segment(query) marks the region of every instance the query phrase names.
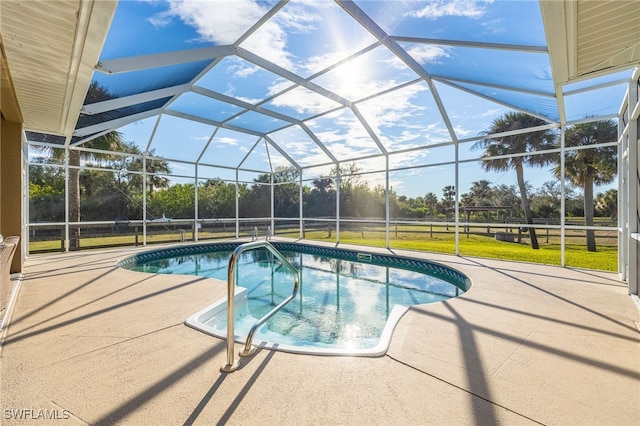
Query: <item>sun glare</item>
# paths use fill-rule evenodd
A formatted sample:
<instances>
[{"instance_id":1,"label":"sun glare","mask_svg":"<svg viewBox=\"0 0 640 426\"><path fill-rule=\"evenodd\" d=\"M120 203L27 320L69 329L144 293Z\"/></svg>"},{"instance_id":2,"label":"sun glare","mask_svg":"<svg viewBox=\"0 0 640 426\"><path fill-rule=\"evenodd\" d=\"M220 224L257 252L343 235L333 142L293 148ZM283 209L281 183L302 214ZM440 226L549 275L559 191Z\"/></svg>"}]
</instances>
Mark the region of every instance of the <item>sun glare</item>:
<instances>
[{"instance_id":1,"label":"sun glare","mask_svg":"<svg viewBox=\"0 0 640 426\"><path fill-rule=\"evenodd\" d=\"M366 92L368 77L368 73L364 61L356 59L348 62L338 67L330 73L330 77L329 88L338 94L350 100L357 100L364 96Z\"/></svg>"}]
</instances>

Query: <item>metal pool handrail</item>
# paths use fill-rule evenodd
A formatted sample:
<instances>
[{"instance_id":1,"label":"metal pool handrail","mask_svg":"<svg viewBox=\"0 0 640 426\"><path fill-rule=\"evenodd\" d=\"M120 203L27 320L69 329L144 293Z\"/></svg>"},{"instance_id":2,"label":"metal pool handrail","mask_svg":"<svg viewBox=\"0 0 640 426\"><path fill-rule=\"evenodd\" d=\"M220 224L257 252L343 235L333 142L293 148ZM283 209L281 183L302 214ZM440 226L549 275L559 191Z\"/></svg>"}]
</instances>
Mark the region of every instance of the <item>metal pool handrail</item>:
<instances>
[{"instance_id":1,"label":"metal pool handrail","mask_svg":"<svg viewBox=\"0 0 640 426\"><path fill-rule=\"evenodd\" d=\"M239 354L241 356L247 356L251 355L256 351L251 346L252 341L255 330L289 302L294 299L298 291L299 285L299 272L272 244L266 241L255 241L242 244L235 249L230 257L228 265L228 289L227 312L227 363L221 367L221 372L234 372L239 366L235 360L234 347L234 313L235 291L235 272L237 260L240 254L246 251L259 248L265 248L275 256L280 262L295 274L293 293L256 322L251 328L246 340L244 351Z\"/></svg>"}]
</instances>

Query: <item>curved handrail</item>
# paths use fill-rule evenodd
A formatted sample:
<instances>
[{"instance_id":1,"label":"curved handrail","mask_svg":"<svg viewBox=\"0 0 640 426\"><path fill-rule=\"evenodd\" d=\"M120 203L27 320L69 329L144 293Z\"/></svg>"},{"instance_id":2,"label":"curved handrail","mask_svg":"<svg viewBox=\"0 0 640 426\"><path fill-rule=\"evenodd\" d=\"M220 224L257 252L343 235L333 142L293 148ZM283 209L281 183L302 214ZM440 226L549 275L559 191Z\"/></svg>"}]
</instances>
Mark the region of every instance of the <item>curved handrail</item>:
<instances>
[{"instance_id":1,"label":"curved handrail","mask_svg":"<svg viewBox=\"0 0 640 426\"><path fill-rule=\"evenodd\" d=\"M295 274L293 293L256 322L251 328L246 341L244 351L239 354L242 356L248 356L254 353L255 349L251 347L251 344L255 330L295 297L298 291L299 285L299 272L272 244L265 240L262 241L254 241L242 244L235 249L230 257L228 267L228 289L227 312L227 363L221 367L221 371L226 372L230 372L234 371L238 368L238 364L235 360L234 347L234 313L235 291L235 272L237 260L240 254L246 251L259 248L265 248L275 256L280 262L291 270Z\"/></svg>"}]
</instances>

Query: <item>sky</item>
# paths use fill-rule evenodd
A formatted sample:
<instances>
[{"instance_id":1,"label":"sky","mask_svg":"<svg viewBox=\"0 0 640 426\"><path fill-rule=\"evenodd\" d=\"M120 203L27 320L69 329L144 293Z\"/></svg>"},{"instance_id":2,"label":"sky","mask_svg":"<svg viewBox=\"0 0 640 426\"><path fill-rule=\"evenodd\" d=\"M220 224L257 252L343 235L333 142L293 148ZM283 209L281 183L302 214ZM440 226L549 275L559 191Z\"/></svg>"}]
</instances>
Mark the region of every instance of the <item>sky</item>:
<instances>
[{"instance_id":1,"label":"sky","mask_svg":"<svg viewBox=\"0 0 640 426\"><path fill-rule=\"evenodd\" d=\"M102 63L132 56L159 54L170 56L178 50L233 45L234 53L218 57L211 68L208 61L194 61L116 74L95 73L94 80L106 87L115 98L189 83L194 90L173 99L165 107L167 114L136 120L119 129L127 140L170 161L174 174L193 177L196 168L183 162L191 161L228 168L199 167L198 176L235 180L235 167L247 169L240 177L249 181L270 168L291 164L273 145L277 145L312 178L328 174L333 158L345 165L354 161L361 171L385 169L385 157L369 158L388 151L391 169L419 168L391 173L390 184L396 192L412 197L432 192L440 196L444 186L455 184L452 164L455 159L453 147L438 147L444 143L477 137L489 128L494 119L509 111L522 110L556 123L560 120L548 56L540 51L546 44L538 2L518 0L355 1L379 33L395 37L391 47L381 46L376 37L333 1L290 1L254 31L247 33L277 2L240 0L229 1L127 0L120 2L101 56ZM616 114L626 87L622 85L566 97L567 121L583 118L587 114ZM515 185L515 173L484 173L476 162L460 165L460 193L465 192L474 181L484 179L499 185ZM526 171L526 178L534 187L554 178L548 168ZM474 142L460 144L460 159L478 158L483 152L469 149ZM384 172L366 176L372 186L385 184ZM488 48L487 44L510 44L519 48Z\"/></svg>"}]
</instances>

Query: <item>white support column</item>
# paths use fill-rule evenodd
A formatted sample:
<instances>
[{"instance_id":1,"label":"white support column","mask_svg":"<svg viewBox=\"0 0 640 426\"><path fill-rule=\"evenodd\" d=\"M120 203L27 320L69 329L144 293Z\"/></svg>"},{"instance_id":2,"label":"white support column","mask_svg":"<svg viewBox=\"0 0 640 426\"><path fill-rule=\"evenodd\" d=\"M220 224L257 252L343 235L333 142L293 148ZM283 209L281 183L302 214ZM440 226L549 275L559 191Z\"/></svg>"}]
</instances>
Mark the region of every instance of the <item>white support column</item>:
<instances>
[{"instance_id":1,"label":"white support column","mask_svg":"<svg viewBox=\"0 0 640 426\"><path fill-rule=\"evenodd\" d=\"M566 195L565 164L565 135L566 129L565 125L561 125L560 152L560 184L561 190L560 223L560 237L561 241L560 246L560 261L561 267L565 267L565 249L566 245L565 242L566 232L565 228L566 220L566 201L565 203Z\"/></svg>"},{"instance_id":2,"label":"white support column","mask_svg":"<svg viewBox=\"0 0 640 426\"><path fill-rule=\"evenodd\" d=\"M236 238L239 238L239 170L237 169L235 170L236 174L236 178L235 182L236 188L235 201L236 221L235 220L236 230Z\"/></svg>"},{"instance_id":3,"label":"white support column","mask_svg":"<svg viewBox=\"0 0 640 426\"><path fill-rule=\"evenodd\" d=\"M275 235L275 194L274 179L274 175L273 170L270 174L270 199L271 197L270 206L270 213L271 211L270 218L271 236Z\"/></svg>"},{"instance_id":4,"label":"white support column","mask_svg":"<svg viewBox=\"0 0 640 426\"><path fill-rule=\"evenodd\" d=\"M618 244L618 270L621 280L626 282L628 278L628 267L629 263L628 252L629 245L626 243L629 238L628 231L628 216L630 209L627 209L628 203L628 193L629 163L625 153L628 153L629 138L628 137L628 129L623 118L625 111L625 107L628 107L628 94L620 111L618 123L618 183L617 218L618 230L617 234Z\"/></svg>"},{"instance_id":5,"label":"white support column","mask_svg":"<svg viewBox=\"0 0 640 426\"><path fill-rule=\"evenodd\" d=\"M198 214L198 192L199 194L198 187L199 187L198 182L198 165L196 162L195 167L195 180L194 197L195 197L194 204L194 226L193 230L194 234L194 239L197 243L199 237L198 220L199 215Z\"/></svg>"},{"instance_id":6,"label":"white support column","mask_svg":"<svg viewBox=\"0 0 640 426\"><path fill-rule=\"evenodd\" d=\"M23 208L22 210L23 214L22 223L24 224L21 236L23 243L21 246L22 250L22 259L24 260L29 254L29 250L30 230L28 226L30 222L29 195L29 185L30 179L28 143L26 141L24 132L22 132L22 151L23 149L22 158L23 163L22 198Z\"/></svg>"},{"instance_id":7,"label":"white support column","mask_svg":"<svg viewBox=\"0 0 640 426\"><path fill-rule=\"evenodd\" d=\"M147 156L146 151L143 155L143 176L142 183L143 205L143 212L142 218L143 222L142 226L143 236L143 246L146 246L147 242Z\"/></svg>"},{"instance_id":8,"label":"white support column","mask_svg":"<svg viewBox=\"0 0 640 426\"><path fill-rule=\"evenodd\" d=\"M390 232L389 228L390 224L390 189L389 166L389 156L385 155L386 164L385 177L385 209L386 213L385 220L385 226L386 248L389 249L390 247Z\"/></svg>"},{"instance_id":9,"label":"white support column","mask_svg":"<svg viewBox=\"0 0 640 426\"><path fill-rule=\"evenodd\" d=\"M457 141L455 144L455 166L454 189L455 193L454 204L455 208L454 212L455 218L455 255L460 255L459 246L459 228L460 224L459 215L459 165L459 144Z\"/></svg>"},{"instance_id":10,"label":"white support column","mask_svg":"<svg viewBox=\"0 0 640 426\"><path fill-rule=\"evenodd\" d=\"M637 113L639 104L639 95L638 84L640 84L640 72L637 68L629 87L628 124L628 138L629 142L628 151L628 202L627 206L628 212L628 236L625 243L628 244L628 276L629 294L633 294L638 295L639 264L638 263L638 248L640 241L631 237L640 233L640 217L638 216L640 196L640 171L639 166L640 162L639 135L639 118Z\"/></svg>"},{"instance_id":11,"label":"white support column","mask_svg":"<svg viewBox=\"0 0 640 426\"><path fill-rule=\"evenodd\" d=\"M299 226L299 236L301 239L305 237L304 232L304 218L303 213L304 215L303 206L304 201L303 198L303 170L299 169Z\"/></svg>"},{"instance_id":12,"label":"white support column","mask_svg":"<svg viewBox=\"0 0 640 426\"><path fill-rule=\"evenodd\" d=\"M65 170L65 225L65 236L64 240L65 252L69 251L70 242L69 227L69 147L65 146L64 168Z\"/></svg>"},{"instance_id":13,"label":"white support column","mask_svg":"<svg viewBox=\"0 0 640 426\"><path fill-rule=\"evenodd\" d=\"M340 195L341 173L340 164L336 162L336 171L337 169L336 176L336 243L339 243L340 215Z\"/></svg>"}]
</instances>

